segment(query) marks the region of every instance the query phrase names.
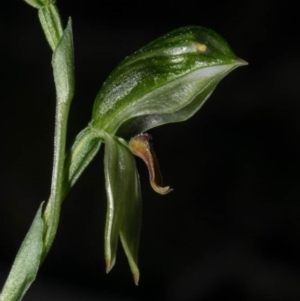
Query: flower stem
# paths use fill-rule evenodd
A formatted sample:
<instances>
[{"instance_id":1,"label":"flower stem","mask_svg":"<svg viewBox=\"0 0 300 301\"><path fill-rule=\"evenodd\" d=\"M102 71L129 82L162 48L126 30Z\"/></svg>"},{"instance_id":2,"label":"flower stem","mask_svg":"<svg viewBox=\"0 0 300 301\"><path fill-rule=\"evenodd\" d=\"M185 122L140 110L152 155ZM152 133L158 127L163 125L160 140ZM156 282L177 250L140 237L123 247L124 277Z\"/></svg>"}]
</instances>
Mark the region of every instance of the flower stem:
<instances>
[{"instance_id":1,"label":"flower stem","mask_svg":"<svg viewBox=\"0 0 300 301\"><path fill-rule=\"evenodd\" d=\"M44 245L45 249L43 253L43 257L46 256L52 244L56 234L58 225L62 200L62 185L64 174L64 169L65 147L66 143L67 123L69 111L69 105L58 103L56 108L55 125L54 148L54 157L52 177L51 192L50 197L47 203L44 213L43 217L46 225L46 231L44 241Z\"/></svg>"},{"instance_id":2,"label":"flower stem","mask_svg":"<svg viewBox=\"0 0 300 301\"><path fill-rule=\"evenodd\" d=\"M59 221L62 198L61 199L62 191L62 185L64 173L64 163L66 143L67 127L68 118L71 101L71 98L67 101L60 99L59 95L57 95L55 118L54 147L54 153L52 177L50 197L46 205L43 217L45 223L44 242L44 249L42 255L41 263L48 253L55 237L57 230ZM52 50L54 51L63 35L63 31L58 10L54 3L40 8L38 13L41 24L47 40ZM54 71L54 77L55 75L55 69Z\"/></svg>"}]
</instances>

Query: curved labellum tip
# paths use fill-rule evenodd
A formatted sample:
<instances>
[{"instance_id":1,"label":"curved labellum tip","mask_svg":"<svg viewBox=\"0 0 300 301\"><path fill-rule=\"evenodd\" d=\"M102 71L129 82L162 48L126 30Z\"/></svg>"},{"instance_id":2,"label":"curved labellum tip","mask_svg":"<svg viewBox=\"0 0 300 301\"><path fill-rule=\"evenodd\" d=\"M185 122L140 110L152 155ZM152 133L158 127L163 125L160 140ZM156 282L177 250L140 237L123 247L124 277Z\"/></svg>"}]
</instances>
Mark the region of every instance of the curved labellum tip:
<instances>
[{"instance_id":1,"label":"curved labellum tip","mask_svg":"<svg viewBox=\"0 0 300 301\"><path fill-rule=\"evenodd\" d=\"M149 173L150 183L154 191L158 193L163 195L168 193L173 190L173 189L168 186L162 187L162 180L157 159L153 150L151 143L149 142L152 138L150 134L144 133L145 134L140 134L130 139L129 144L129 148L133 154L139 157L146 163Z\"/></svg>"}]
</instances>

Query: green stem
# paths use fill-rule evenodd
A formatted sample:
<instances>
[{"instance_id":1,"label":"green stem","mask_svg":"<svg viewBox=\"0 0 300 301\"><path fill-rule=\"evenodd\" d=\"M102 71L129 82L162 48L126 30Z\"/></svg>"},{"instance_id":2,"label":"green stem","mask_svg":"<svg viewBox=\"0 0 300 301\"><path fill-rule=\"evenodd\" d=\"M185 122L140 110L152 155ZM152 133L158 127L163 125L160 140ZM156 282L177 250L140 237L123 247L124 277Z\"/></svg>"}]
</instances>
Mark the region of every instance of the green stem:
<instances>
[{"instance_id":1,"label":"green stem","mask_svg":"<svg viewBox=\"0 0 300 301\"><path fill-rule=\"evenodd\" d=\"M46 226L46 231L44 241L44 250L43 257L46 256L52 244L56 234L59 221L60 211L62 199L62 184L64 176L64 167L65 147L66 143L67 123L70 105L58 104L56 109L55 126L54 151L54 158L52 178L51 191L50 197L47 203L44 214L44 219Z\"/></svg>"},{"instance_id":2,"label":"green stem","mask_svg":"<svg viewBox=\"0 0 300 301\"><path fill-rule=\"evenodd\" d=\"M40 20L47 39L54 53L52 62L54 73L54 77L57 95L55 122L54 151L54 157L51 192L44 214L42 216L42 204L18 252L11 270L3 288L0 294L0 301L20 301L31 284L34 281L40 265L46 256L52 244L57 230L60 213L62 190L62 185L64 177L64 165L67 124L70 105L73 97L74 87L74 82L73 67L74 69L72 30L70 20L65 33L63 31L58 10L55 5L51 4L43 6L38 6ZM35 5L31 0L27 3Z\"/></svg>"},{"instance_id":3,"label":"green stem","mask_svg":"<svg viewBox=\"0 0 300 301\"><path fill-rule=\"evenodd\" d=\"M50 199L49 197L43 216L46 228L44 233L44 249L42 255L42 262L48 253L55 238L58 226L63 195L62 191L64 176L65 156L67 129L69 111L74 92L74 66L73 47L71 19L64 33L62 29L58 10L55 5L51 4L48 6L42 7L39 11L39 16L47 39L51 47L54 51L52 61L57 98L56 105L54 143L54 156L52 178Z\"/></svg>"},{"instance_id":4,"label":"green stem","mask_svg":"<svg viewBox=\"0 0 300 301\"><path fill-rule=\"evenodd\" d=\"M76 182L80 176L99 151L103 137L103 132L100 130L95 130L92 126L88 126L78 134L73 145L72 146L65 156L65 148L66 128L68 115L68 110L63 107L63 114L57 112L55 136L55 149L51 194L44 213L44 219L47 226L46 234L44 240L44 248L43 259L45 258L54 240L58 225L61 205L65 197L71 188Z\"/></svg>"},{"instance_id":5,"label":"green stem","mask_svg":"<svg viewBox=\"0 0 300 301\"><path fill-rule=\"evenodd\" d=\"M58 227L62 202L69 190L75 183L81 174L91 161L99 150L101 143L101 131L97 131L90 125L78 135L70 151L66 155L66 143L67 127L69 111L74 92L74 64L72 28L70 19L65 30L63 31L58 10L55 5L51 4L39 7L39 17L46 37L53 51L52 63L57 97L55 119L54 148L54 157L50 197L45 207L44 213L42 213L42 204L34 220L33 225L28 232L19 250L10 273L0 294L0 301L20 301L29 287L36 277L38 270L48 253L55 238ZM25 1L36 7L34 1L30 0Z\"/></svg>"},{"instance_id":6,"label":"green stem","mask_svg":"<svg viewBox=\"0 0 300 301\"><path fill-rule=\"evenodd\" d=\"M43 261L50 249L56 234L58 226L60 214L61 200L63 176L64 176L64 164L68 118L71 101L61 101L58 97L56 104L55 122L54 145L54 156L52 176L51 191L50 197L47 203L43 216L44 221L46 226L44 240L44 250L42 256L42 261ZM63 34L63 30L58 9L53 3L40 8L38 13L41 24L48 42L54 52Z\"/></svg>"}]
</instances>

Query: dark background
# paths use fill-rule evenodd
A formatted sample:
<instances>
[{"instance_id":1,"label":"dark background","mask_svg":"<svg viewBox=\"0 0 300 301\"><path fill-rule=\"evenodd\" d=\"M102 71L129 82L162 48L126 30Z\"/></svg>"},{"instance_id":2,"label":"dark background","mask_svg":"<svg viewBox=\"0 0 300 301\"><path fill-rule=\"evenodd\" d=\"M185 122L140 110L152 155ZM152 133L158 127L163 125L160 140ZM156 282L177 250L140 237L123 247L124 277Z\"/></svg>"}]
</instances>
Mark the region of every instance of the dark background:
<instances>
[{"instance_id":1,"label":"dark background","mask_svg":"<svg viewBox=\"0 0 300 301\"><path fill-rule=\"evenodd\" d=\"M227 40L237 55L249 62L249 66L237 69L222 81L210 99L196 116L184 123L163 126L150 131L166 184L171 185L175 190L167 196L158 196L150 189L145 165L138 161L143 193L143 223L139 262L141 277L139 286L135 288L123 250L119 248L117 264L109 275L104 274L103 237L106 202L103 173L103 149L69 194L63 206L60 225L56 240L32 287L24 300L161 300L171 301L272 300L299 300L300 296L300 157L300 87L299 22L298 11L291 1L182 1L134 1L118 3L111 1L81 1L57 0L65 25L69 14L73 19L76 67L76 95L72 105L68 137L69 145L75 136L89 121L94 98L102 83L114 67L126 56L164 33L184 25L200 25L214 29ZM1 116L0 223L0 287L4 282L15 255L41 201L46 200L49 194L52 161L55 95L51 66L51 52L42 33L37 16L37 11L20 0L1 1L0 16L1 60L0 85Z\"/></svg>"}]
</instances>

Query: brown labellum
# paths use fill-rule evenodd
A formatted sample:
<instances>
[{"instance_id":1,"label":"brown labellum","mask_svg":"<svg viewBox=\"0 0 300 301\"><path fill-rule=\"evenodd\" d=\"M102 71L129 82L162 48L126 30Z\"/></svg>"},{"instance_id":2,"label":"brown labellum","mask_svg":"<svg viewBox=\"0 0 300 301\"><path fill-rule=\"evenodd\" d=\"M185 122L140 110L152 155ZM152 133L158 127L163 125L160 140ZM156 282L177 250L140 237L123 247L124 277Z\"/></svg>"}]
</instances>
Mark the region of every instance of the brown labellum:
<instances>
[{"instance_id":1,"label":"brown labellum","mask_svg":"<svg viewBox=\"0 0 300 301\"><path fill-rule=\"evenodd\" d=\"M151 138L152 138L150 134L144 133L145 134L140 134L130 139L129 144L129 148L133 154L139 157L146 163L149 172L150 182L153 189L158 193L163 195L169 193L173 189L168 186L162 187L162 178L160 173L158 161L157 160L152 146L150 142Z\"/></svg>"}]
</instances>

